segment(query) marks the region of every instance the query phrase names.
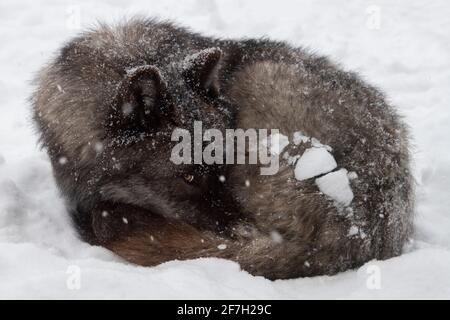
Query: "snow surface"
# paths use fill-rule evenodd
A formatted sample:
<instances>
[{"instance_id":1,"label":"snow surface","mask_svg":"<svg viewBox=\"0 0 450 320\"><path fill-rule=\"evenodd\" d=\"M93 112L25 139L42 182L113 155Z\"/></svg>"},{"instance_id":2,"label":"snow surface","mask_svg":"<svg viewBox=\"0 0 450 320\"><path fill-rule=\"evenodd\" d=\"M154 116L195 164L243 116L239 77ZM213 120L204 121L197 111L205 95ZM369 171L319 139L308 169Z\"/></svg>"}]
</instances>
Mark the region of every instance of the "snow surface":
<instances>
[{"instance_id":1,"label":"snow surface","mask_svg":"<svg viewBox=\"0 0 450 320\"><path fill-rule=\"evenodd\" d=\"M0 298L242 298L270 299L355 298L367 299L390 298L450 298L450 140L450 40L450 2L445 0L374 0L369 2L353 0L256 1L169 0L56 1L2 0L0 4L0 69ZM346 68L360 72L365 78L385 91L392 103L398 107L411 127L414 138L415 176L417 183L417 201L414 240L402 256L383 261L373 261L358 269L335 275L272 282L260 277L254 277L240 270L237 264L220 259L202 259L184 262L174 261L152 268L145 268L124 263L105 249L90 246L80 241L71 227L53 180L47 156L37 148L35 135L32 129L27 98L31 91L29 80L63 42L98 19L110 22L136 13L173 19L200 32L223 37L255 37L267 35L274 39L287 40L296 45L306 45L318 52L331 56Z\"/></svg>"},{"instance_id":2,"label":"snow surface","mask_svg":"<svg viewBox=\"0 0 450 320\"><path fill-rule=\"evenodd\" d=\"M306 143L311 140L310 139L309 137L303 134L300 131L294 132L293 137L293 143L296 145L298 145L302 143Z\"/></svg>"}]
</instances>

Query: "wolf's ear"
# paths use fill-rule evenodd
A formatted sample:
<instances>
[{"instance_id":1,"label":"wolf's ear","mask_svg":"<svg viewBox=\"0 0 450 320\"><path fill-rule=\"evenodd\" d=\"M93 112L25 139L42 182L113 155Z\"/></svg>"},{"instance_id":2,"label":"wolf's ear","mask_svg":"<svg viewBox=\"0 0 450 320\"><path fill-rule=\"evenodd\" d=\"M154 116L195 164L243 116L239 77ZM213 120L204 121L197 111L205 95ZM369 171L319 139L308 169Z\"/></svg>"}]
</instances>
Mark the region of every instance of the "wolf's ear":
<instances>
[{"instance_id":1,"label":"wolf's ear","mask_svg":"<svg viewBox=\"0 0 450 320\"><path fill-rule=\"evenodd\" d=\"M216 96L219 94L219 86L218 75L222 53L221 49L213 47L215 48L211 48L205 49L187 57L185 59L183 63L183 75L187 83L189 83L193 88L209 95Z\"/></svg>"},{"instance_id":2,"label":"wolf's ear","mask_svg":"<svg viewBox=\"0 0 450 320\"><path fill-rule=\"evenodd\" d=\"M123 126L127 129L147 129L157 126L162 118L167 115L168 111L164 102L167 90L167 86L159 70L155 66L145 65L128 70L118 88L113 104L114 109L112 118L116 125Z\"/></svg>"}]
</instances>

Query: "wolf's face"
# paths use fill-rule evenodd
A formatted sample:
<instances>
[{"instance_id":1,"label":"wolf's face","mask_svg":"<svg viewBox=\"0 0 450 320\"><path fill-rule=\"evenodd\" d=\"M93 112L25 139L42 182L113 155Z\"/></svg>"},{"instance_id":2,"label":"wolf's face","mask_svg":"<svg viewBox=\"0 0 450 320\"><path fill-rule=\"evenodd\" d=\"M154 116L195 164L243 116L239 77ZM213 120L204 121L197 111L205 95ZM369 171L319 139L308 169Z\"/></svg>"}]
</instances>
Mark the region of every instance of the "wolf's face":
<instances>
[{"instance_id":1,"label":"wolf's face","mask_svg":"<svg viewBox=\"0 0 450 320\"><path fill-rule=\"evenodd\" d=\"M176 142L171 141L172 132L177 128L182 128L192 132L194 121L201 121L210 128L225 129L230 122L231 116L228 106L223 107L226 102L219 97L216 75L221 54L221 50L213 48L201 51L178 64L173 64L162 70L156 66L144 65L129 70L119 86L118 91L101 126L105 131L106 143L99 163L107 168L108 173L104 175L105 183L101 183L101 196L108 200L133 204L143 207L158 215L185 219L189 222L224 227L223 218L235 215L236 210L233 206L233 202L226 190L226 185L219 177L225 173L223 167L213 165L187 164L176 165L170 161L172 148Z\"/></svg>"}]
</instances>

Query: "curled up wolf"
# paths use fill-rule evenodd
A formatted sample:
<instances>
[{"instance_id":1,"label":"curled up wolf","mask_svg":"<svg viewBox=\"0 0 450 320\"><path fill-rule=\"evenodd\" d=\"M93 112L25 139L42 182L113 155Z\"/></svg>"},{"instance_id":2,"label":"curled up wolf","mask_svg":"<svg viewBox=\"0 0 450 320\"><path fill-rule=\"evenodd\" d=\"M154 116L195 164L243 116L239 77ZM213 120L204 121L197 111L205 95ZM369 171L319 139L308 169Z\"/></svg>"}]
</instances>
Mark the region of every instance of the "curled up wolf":
<instances>
[{"instance_id":1,"label":"curled up wolf","mask_svg":"<svg viewBox=\"0 0 450 320\"><path fill-rule=\"evenodd\" d=\"M168 23L135 18L114 26L104 25L84 33L67 43L52 61L39 72L32 100L35 120L42 144L50 156L55 177L75 226L83 239L92 244L106 247L130 262L146 266L152 266L169 260L217 257L236 261L245 271L272 279L331 274L359 266L372 259L385 259L399 254L410 234L413 209L413 183L411 178L408 133L401 119L378 90L362 81L356 74L342 71L327 59L281 42L264 39L228 40L208 38ZM213 128L226 135L226 129L277 129L286 142L279 152L279 170L271 175L260 174L261 164L193 163L175 163L170 160L176 143L173 139L174 130L180 129L193 134L194 122L201 122L204 128ZM237 151L227 149L225 157L234 157ZM320 162L331 166L321 171Z\"/></svg>"}]
</instances>

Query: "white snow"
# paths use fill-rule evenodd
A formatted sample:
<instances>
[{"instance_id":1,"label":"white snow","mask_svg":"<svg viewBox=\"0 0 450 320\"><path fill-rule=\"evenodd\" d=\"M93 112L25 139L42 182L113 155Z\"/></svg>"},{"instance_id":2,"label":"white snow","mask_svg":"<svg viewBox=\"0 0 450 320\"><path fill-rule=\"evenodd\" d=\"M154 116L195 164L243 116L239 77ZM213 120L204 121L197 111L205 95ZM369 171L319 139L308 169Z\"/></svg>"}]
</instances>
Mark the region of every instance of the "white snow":
<instances>
[{"instance_id":1,"label":"white snow","mask_svg":"<svg viewBox=\"0 0 450 320\"><path fill-rule=\"evenodd\" d=\"M61 165L63 165L67 164L67 160L68 161L66 157L62 157L58 159L58 163Z\"/></svg>"},{"instance_id":2,"label":"white snow","mask_svg":"<svg viewBox=\"0 0 450 320\"><path fill-rule=\"evenodd\" d=\"M280 133L276 133L270 135L265 139L261 141L261 144L263 148L268 149L269 153L272 155L280 155L284 149L285 147L289 145L289 138L286 136Z\"/></svg>"},{"instance_id":3,"label":"white snow","mask_svg":"<svg viewBox=\"0 0 450 320\"><path fill-rule=\"evenodd\" d=\"M315 177L322 174L329 172L337 167L337 164L333 156L324 148L319 148L313 147L305 150L297 162L294 170L295 178L300 181Z\"/></svg>"},{"instance_id":4,"label":"white snow","mask_svg":"<svg viewBox=\"0 0 450 320\"><path fill-rule=\"evenodd\" d=\"M360 230L359 229L357 226L351 226L348 232L348 236L350 237L354 236L358 234Z\"/></svg>"},{"instance_id":5,"label":"white snow","mask_svg":"<svg viewBox=\"0 0 450 320\"><path fill-rule=\"evenodd\" d=\"M312 139L311 137L311 144L313 147L320 148L324 148L331 153L332 149L330 146L322 144L319 140L313 137Z\"/></svg>"},{"instance_id":6,"label":"white snow","mask_svg":"<svg viewBox=\"0 0 450 320\"><path fill-rule=\"evenodd\" d=\"M346 169L340 169L340 170L333 172L327 174L321 177L316 179L315 182L321 192L327 195L340 204L347 206L350 204L353 198L353 193L351 189Z\"/></svg>"},{"instance_id":7,"label":"white snow","mask_svg":"<svg viewBox=\"0 0 450 320\"><path fill-rule=\"evenodd\" d=\"M358 176L356 172L352 171L353 172L348 172L347 176L349 180L353 180L358 178Z\"/></svg>"},{"instance_id":8,"label":"white snow","mask_svg":"<svg viewBox=\"0 0 450 320\"><path fill-rule=\"evenodd\" d=\"M293 142L295 145L299 145L299 144L308 142L310 139L310 138L302 133L303 132L298 131L293 133Z\"/></svg>"},{"instance_id":9,"label":"white snow","mask_svg":"<svg viewBox=\"0 0 450 320\"><path fill-rule=\"evenodd\" d=\"M2 0L0 14L0 43L5 44L0 51L0 298L60 298L65 299L88 298L181 298L312 299L317 298L340 299L450 298L450 166L450 107L450 43L448 39L450 27L450 2L443 0L376 0L369 2L353 0L320 0L260 1L166 0L56 1ZM152 268L139 267L125 263L105 249L88 245L79 240L72 228L54 183L47 155L36 147L36 137L32 129L27 98L31 91L30 80L34 74L68 38L76 35L82 28L90 26L98 19L110 22L135 13L173 19L199 32L224 37L259 37L265 35L297 45L306 45L316 52L330 55L347 69L355 70L371 83L380 87L401 112L410 126L415 146L413 153L415 160L414 174L417 182L416 229L413 240L402 256L383 261L372 261L360 268L335 275L272 282L241 271L236 263L218 259L201 259L190 261L174 261ZM79 286L71 286L73 277L79 275ZM367 10L371 6L380 10Z\"/></svg>"},{"instance_id":10,"label":"white snow","mask_svg":"<svg viewBox=\"0 0 450 320\"><path fill-rule=\"evenodd\" d=\"M283 238L281 234L277 231L273 230L275 231L271 231L270 234L271 240L276 243L281 243L283 242Z\"/></svg>"}]
</instances>

